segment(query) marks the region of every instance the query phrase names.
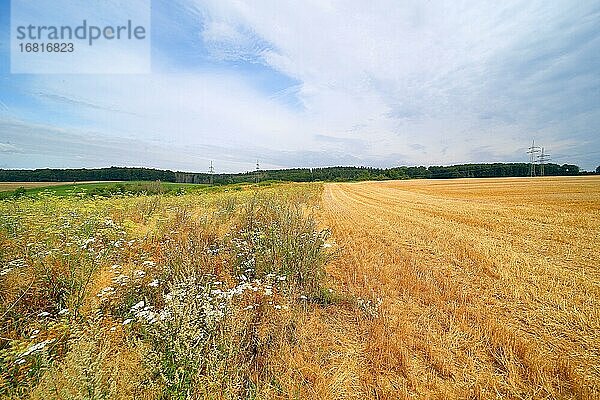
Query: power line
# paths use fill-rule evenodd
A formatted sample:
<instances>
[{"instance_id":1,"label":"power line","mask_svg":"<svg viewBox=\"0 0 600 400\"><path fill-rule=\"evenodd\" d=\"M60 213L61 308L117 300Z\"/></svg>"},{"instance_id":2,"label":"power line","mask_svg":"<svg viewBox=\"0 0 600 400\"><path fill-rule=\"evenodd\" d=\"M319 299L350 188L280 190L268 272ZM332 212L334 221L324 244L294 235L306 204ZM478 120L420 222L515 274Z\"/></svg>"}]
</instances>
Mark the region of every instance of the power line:
<instances>
[{"instance_id":1,"label":"power line","mask_svg":"<svg viewBox=\"0 0 600 400\"><path fill-rule=\"evenodd\" d=\"M213 181L214 171L213 163L211 160L209 169L210 179L210 185L213 185Z\"/></svg>"}]
</instances>

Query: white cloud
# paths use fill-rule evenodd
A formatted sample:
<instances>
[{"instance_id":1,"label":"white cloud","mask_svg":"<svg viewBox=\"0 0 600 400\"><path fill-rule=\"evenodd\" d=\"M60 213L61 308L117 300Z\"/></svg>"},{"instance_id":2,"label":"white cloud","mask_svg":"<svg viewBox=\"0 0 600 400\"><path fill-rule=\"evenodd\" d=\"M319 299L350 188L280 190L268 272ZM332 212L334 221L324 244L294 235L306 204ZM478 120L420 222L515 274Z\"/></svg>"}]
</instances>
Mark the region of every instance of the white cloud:
<instances>
[{"instance_id":1,"label":"white cloud","mask_svg":"<svg viewBox=\"0 0 600 400\"><path fill-rule=\"evenodd\" d=\"M300 145L302 138L289 133L300 121L291 111L260 94L238 78L224 74L161 74L114 77L110 76L99 76L92 80L85 77L71 77L59 81L42 78L31 85L39 89L34 92L51 107L60 108L75 105L72 111L85 120L87 124L108 135L132 137L139 139L162 141L166 143L195 144L247 145L258 143L275 143L283 150Z\"/></svg>"},{"instance_id":2,"label":"white cloud","mask_svg":"<svg viewBox=\"0 0 600 400\"><path fill-rule=\"evenodd\" d=\"M192 148L226 164L229 171L239 170L257 158L272 166L359 164L379 166L525 160L524 150L531 138L564 155L598 151L599 102L600 34L595 22L599 11L594 2L473 2L363 1L353 0L269 1L177 0L193 23L181 32L193 32L216 66L212 68L181 68L186 72L128 76L60 77L37 76L27 84L27 91L48 110L65 116L60 126L83 133L90 131L110 142L120 138L159 147L175 155L161 158L161 167L173 168L186 160L185 169L204 169L205 159L193 156ZM279 92L260 86L247 71L258 64L291 78L294 86ZM154 66L174 65L167 58L177 58L177 47L167 51L155 48ZM592 168L592 157L566 158ZM291 106L286 99L296 95L300 107ZM173 27L163 21L162 34ZM161 26L155 26L156 36L161 34Z\"/></svg>"},{"instance_id":3,"label":"white cloud","mask_svg":"<svg viewBox=\"0 0 600 400\"><path fill-rule=\"evenodd\" d=\"M221 24L236 32L249 32L269 44L269 48L255 54L267 65L301 81L299 94L308 118L315 123L320 133L346 138L361 138L372 143L366 155L383 155L395 152L407 154L407 162L439 163L473 161L471 153L479 147L491 148L498 156L511 157L534 136L554 147L577 142L564 137L570 134L568 119L575 118L580 110L568 110L567 119L549 126L548 120L557 109L572 101L556 90L547 92L551 85L566 89L576 97L578 91L572 84L599 87L598 75L576 78L583 66L576 48L586 41L592 41L590 47L599 48L597 27L588 31L595 8L594 3L548 2L457 2L337 1L317 1L301 2L196 0L195 5L208 15L212 24ZM409 146L415 141L425 147L426 154ZM592 119L599 123L598 106L594 107ZM588 131L580 134L593 142Z\"/></svg>"}]
</instances>

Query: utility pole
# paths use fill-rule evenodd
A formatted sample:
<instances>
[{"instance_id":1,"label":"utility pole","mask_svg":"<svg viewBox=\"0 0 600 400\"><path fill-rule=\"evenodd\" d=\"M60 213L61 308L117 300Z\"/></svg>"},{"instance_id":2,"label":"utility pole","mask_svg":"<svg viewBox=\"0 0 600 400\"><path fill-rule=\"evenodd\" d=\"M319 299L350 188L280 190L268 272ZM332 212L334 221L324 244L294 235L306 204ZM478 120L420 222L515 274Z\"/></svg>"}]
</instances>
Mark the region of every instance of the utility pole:
<instances>
[{"instance_id":1,"label":"utility pole","mask_svg":"<svg viewBox=\"0 0 600 400\"><path fill-rule=\"evenodd\" d=\"M259 181L259 173L260 169L259 162L257 159L256 165L255 182L257 185Z\"/></svg>"},{"instance_id":2,"label":"utility pole","mask_svg":"<svg viewBox=\"0 0 600 400\"><path fill-rule=\"evenodd\" d=\"M540 151L540 147L535 146L535 143L533 139L532 141L532 145L529 147L527 152L530 156L530 176L533 177L535 176L535 164L537 155Z\"/></svg>"},{"instance_id":3,"label":"utility pole","mask_svg":"<svg viewBox=\"0 0 600 400\"><path fill-rule=\"evenodd\" d=\"M210 181L210 185L213 185L213 181L214 171L213 163L211 160L209 169Z\"/></svg>"},{"instance_id":4,"label":"utility pole","mask_svg":"<svg viewBox=\"0 0 600 400\"><path fill-rule=\"evenodd\" d=\"M546 153L544 147L543 148L542 146L540 155L538 155L538 161L540 165L540 176L544 176L544 164L549 161L550 161L550 155Z\"/></svg>"}]
</instances>

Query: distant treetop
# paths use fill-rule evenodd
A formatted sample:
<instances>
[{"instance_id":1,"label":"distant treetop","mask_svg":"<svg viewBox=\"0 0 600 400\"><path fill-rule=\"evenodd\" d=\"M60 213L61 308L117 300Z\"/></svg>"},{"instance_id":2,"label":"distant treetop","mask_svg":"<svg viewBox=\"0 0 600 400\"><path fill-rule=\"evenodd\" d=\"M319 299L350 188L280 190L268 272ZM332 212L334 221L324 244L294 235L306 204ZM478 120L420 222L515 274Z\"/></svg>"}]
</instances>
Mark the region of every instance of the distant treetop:
<instances>
[{"instance_id":1,"label":"distant treetop","mask_svg":"<svg viewBox=\"0 0 600 400\"><path fill-rule=\"evenodd\" d=\"M264 170L233 174L213 174L213 180L215 184L254 182L259 172L259 181L271 180L304 182L317 181L352 181L426 178L435 179L455 178L518 177L530 176L530 165L527 163L495 163L491 164L464 164L448 166L409 166L388 168L350 167L299 168L294 169ZM157 181L187 183L210 183L211 175L207 173L173 172L174 171L146 168L112 167L95 169L46 169L24 170L0 169L0 181L7 182L59 182L104 181ZM547 163L544 167L544 174L550 176L580 175L580 168L576 165ZM595 171L600 174L600 165Z\"/></svg>"}]
</instances>

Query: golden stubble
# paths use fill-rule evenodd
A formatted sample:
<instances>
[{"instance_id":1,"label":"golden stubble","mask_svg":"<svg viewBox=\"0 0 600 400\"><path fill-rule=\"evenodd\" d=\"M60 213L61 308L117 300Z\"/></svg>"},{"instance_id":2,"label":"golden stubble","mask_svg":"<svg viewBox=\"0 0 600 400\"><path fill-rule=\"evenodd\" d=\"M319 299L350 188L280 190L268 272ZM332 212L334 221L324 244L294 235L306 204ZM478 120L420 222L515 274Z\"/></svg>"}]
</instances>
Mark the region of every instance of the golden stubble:
<instances>
[{"instance_id":1,"label":"golden stubble","mask_svg":"<svg viewBox=\"0 0 600 400\"><path fill-rule=\"evenodd\" d=\"M600 382L600 243L600 180L597 176L571 178L428 180L326 184L320 217L323 225L331 228L339 256L327 267L333 285L354 297L383 299L379 317L371 319L338 318L339 329L348 332L348 344L357 347L356 359L364 360L363 365L348 378L365 398L598 398ZM330 390L335 394L335 384L332 380Z\"/></svg>"}]
</instances>

